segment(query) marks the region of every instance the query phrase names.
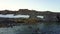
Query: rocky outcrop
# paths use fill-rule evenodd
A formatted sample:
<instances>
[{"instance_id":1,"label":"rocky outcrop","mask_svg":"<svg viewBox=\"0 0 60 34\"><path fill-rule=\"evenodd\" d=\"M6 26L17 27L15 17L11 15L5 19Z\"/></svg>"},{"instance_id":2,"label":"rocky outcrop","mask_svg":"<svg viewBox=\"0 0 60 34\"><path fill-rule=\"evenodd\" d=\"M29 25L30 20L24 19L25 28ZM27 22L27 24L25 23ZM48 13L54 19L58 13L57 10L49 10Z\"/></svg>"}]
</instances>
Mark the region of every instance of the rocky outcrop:
<instances>
[{"instance_id":1,"label":"rocky outcrop","mask_svg":"<svg viewBox=\"0 0 60 34\"><path fill-rule=\"evenodd\" d=\"M37 18L37 16L44 16L43 21L58 21L57 14L60 19L60 13L58 13L47 11L42 11L44 12L40 11L32 10L24 9L20 9L17 11L12 11L8 10L0 11L0 14L4 14L4 15L8 14L12 14L16 15L20 14L21 15L29 15L30 17L28 18ZM39 19L39 18L38 17L38 19Z\"/></svg>"}]
</instances>

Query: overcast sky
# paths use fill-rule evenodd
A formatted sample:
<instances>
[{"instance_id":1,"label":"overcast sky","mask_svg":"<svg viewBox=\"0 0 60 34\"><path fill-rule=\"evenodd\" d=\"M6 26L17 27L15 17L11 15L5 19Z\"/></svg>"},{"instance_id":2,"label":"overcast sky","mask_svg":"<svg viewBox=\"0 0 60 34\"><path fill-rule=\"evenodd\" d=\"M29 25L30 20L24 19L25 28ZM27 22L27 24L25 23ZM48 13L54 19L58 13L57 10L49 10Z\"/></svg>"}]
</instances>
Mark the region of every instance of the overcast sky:
<instances>
[{"instance_id":1,"label":"overcast sky","mask_svg":"<svg viewBox=\"0 0 60 34\"><path fill-rule=\"evenodd\" d=\"M0 0L0 10L6 10L4 9L12 10L25 9L37 10L38 12L38 10L41 11L47 11L45 10L56 12L60 12L60 0Z\"/></svg>"}]
</instances>

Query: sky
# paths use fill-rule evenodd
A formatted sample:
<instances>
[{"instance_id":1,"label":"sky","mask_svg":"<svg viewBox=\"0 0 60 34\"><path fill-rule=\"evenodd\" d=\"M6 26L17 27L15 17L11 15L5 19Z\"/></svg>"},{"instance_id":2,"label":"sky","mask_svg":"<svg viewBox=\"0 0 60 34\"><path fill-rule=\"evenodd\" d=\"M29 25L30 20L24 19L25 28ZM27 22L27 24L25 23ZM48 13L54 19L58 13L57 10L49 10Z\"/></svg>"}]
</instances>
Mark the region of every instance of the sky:
<instances>
[{"instance_id":1,"label":"sky","mask_svg":"<svg viewBox=\"0 0 60 34\"><path fill-rule=\"evenodd\" d=\"M23 9L27 9L40 11L49 11L56 12L60 12L60 0L0 0L0 10L6 10L4 9L9 10L14 10Z\"/></svg>"}]
</instances>

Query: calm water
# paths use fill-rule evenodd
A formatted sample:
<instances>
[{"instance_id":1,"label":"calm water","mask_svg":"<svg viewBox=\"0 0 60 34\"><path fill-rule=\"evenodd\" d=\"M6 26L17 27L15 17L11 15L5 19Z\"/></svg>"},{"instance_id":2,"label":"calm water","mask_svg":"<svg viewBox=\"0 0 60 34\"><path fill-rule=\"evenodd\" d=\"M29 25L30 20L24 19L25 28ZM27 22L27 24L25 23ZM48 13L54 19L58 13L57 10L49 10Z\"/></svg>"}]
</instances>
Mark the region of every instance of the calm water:
<instances>
[{"instance_id":1,"label":"calm water","mask_svg":"<svg viewBox=\"0 0 60 34\"><path fill-rule=\"evenodd\" d=\"M40 24L30 25L25 25L21 24L18 26L14 26L12 29L11 27L7 28L0 28L0 34L60 34L60 25L54 24L56 23L51 24L39 23Z\"/></svg>"},{"instance_id":2,"label":"calm water","mask_svg":"<svg viewBox=\"0 0 60 34\"><path fill-rule=\"evenodd\" d=\"M7 15L0 14L0 17L7 18L29 18L31 16L29 15L19 15L21 14L17 15L11 14L5 14ZM42 16L37 16L37 18L45 18Z\"/></svg>"}]
</instances>

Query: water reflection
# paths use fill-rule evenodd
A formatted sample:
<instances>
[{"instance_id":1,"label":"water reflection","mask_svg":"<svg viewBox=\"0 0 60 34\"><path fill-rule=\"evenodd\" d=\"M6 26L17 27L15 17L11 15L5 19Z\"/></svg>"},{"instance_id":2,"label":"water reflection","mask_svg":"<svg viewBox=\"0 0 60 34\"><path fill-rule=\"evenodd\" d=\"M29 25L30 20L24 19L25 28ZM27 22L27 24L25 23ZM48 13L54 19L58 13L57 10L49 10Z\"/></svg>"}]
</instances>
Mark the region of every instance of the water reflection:
<instances>
[{"instance_id":1,"label":"water reflection","mask_svg":"<svg viewBox=\"0 0 60 34\"><path fill-rule=\"evenodd\" d=\"M0 17L9 18L29 18L29 15L15 15L14 17L14 14L5 14L7 15L0 14Z\"/></svg>"},{"instance_id":2,"label":"water reflection","mask_svg":"<svg viewBox=\"0 0 60 34\"><path fill-rule=\"evenodd\" d=\"M29 15L19 15L21 14L17 15L11 14L5 14L7 15L0 14L0 17L7 18L29 18L31 16ZM42 18L43 20L44 16L37 16L37 18Z\"/></svg>"}]
</instances>

